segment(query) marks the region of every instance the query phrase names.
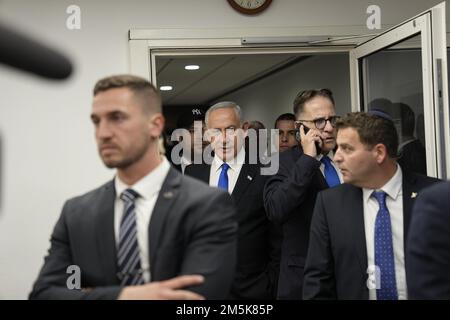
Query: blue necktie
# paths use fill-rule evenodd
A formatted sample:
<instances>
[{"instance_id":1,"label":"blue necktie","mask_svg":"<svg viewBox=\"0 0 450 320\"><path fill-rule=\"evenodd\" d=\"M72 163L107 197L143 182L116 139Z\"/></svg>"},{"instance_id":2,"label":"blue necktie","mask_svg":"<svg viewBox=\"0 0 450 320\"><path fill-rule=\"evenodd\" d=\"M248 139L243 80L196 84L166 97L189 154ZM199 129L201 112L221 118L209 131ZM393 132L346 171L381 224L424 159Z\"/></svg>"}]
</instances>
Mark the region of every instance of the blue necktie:
<instances>
[{"instance_id":1,"label":"blue necktie","mask_svg":"<svg viewBox=\"0 0 450 320\"><path fill-rule=\"evenodd\" d=\"M124 211L120 225L119 236L118 255L117 253L119 277L121 280L121 285L125 286L143 284L144 280L142 274L140 259L140 252L137 239L136 214L135 213L135 199L140 195L132 189L127 189L121 194L120 198L124 201Z\"/></svg>"},{"instance_id":2,"label":"blue necktie","mask_svg":"<svg viewBox=\"0 0 450 320\"><path fill-rule=\"evenodd\" d=\"M380 284L380 288L376 290L377 296L377 300L397 300L398 298L397 290L396 286L395 265L393 247L391 223L390 215L386 203L386 193L382 191L374 191L371 195L377 199L379 206L379 210L376 217L375 224L375 232L374 236L375 240L375 265L379 268Z\"/></svg>"},{"instance_id":3,"label":"blue necktie","mask_svg":"<svg viewBox=\"0 0 450 320\"><path fill-rule=\"evenodd\" d=\"M321 161L324 165L324 172L325 178L329 187L333 187L339 185L340 183L339 177L336 170L332 164L331 163L331 159L327 156L323 156L321 160Z\"/></svg>"},{"instance_id":4,"label":"blue necktie","mask_svg":"<svg viewBox=\"0 0 450 320\"><path fill-rule=\"evenodd\" d=\"M228 191L228 187L229 185L227 172L230 167L229 166L227 163L223 163L221 167L222 169L220 174L218 183L218 187Z\"/></svg>"}]
</instances>

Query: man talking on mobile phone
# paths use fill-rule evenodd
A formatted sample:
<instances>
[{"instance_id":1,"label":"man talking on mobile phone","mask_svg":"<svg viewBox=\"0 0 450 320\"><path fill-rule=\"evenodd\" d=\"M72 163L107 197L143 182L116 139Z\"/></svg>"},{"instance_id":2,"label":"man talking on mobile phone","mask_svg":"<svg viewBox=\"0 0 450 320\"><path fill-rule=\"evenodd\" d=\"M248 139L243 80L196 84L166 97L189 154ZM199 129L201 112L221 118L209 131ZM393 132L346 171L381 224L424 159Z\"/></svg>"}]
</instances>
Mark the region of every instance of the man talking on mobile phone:
<instances>
[{"instance_id":1,"label":"man talking on mobile phone","mask_svg":"<svg viewBox=\"0 0 450 320\"><path fill-rule=\"evenodd\" d=\"M277 173L268 179L264 192L264 203L269 219L281 226L283 235L279 278L277 295L277 299L302 299L303 274L308 245L310 224L316 198L318 192L327 188L342 184L342 176L337 166L333 163L334 151L336 144L336 134L335 125L338 117L336 116L334 99L330 90L326 89L301 91L297 96L294 102L294 111L299 138L298 146L280 154L279 169Z\"/></svg>"}]
</instances>

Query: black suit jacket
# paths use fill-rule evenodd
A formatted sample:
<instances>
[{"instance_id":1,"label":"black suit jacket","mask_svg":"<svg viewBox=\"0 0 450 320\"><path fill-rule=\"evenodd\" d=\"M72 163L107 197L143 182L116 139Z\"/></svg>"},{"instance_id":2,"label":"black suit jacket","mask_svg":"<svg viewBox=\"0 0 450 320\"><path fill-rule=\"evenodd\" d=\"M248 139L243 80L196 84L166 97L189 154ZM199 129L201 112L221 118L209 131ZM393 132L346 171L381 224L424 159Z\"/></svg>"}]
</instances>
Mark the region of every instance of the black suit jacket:
<instances>
[{"instance_id":1,"label":"black suit jacket","mask_svg":"<svg viewBox=\"0 0 450 320\"><path fill-rule=\"evenodd\" d=\"M311 228L310 242L305 270L303 295L303 299L369 299L369 292L367 286L367 255L362 194L362 189L349 184L344 184L319 193L316 203ZM404 239L407 239L412 207L415 199L413 194L439 180L411 173L403 172L403 215ZM409 263L405 259L405 264Z\"/></svg>"},{"instance_id":2,"label":"black suit jacket","mask_svg":"<svg viewBox=\"0 0 450 320\"><path fill-rule=\"evenodd\" d=\"M304 154L300 148L297 146L280 154L278 172L267 180L264 192L264 203L269 219L281 226L283 238L281 251L280 272L278 282L278 299L302 299L303 275L308 246L311 219L317 194L321 190L329 188L320 170L320 162L313 158Z\"/></svg>"},{"instance_id":3,"label":"black suit jacket","mask_svg":"<svg viewBox=\"0 0 450 320\"><path fill-rule=\"evenodd\" d=\"M149 226L149 248L151 280L156 281L168 279L183 274L201 274L205 276L205 284L191 289L210 299L224 299L229 293L234 276L235 266L237 224L234 218L235 213L231 199L227 193L208 187L189 177L184 177L171 167L162 186L154 208ZM121 290L120 282L117 276L117 258L114 231L114 211L115 189L112 181L82 196L67 201L51 237L51 246L41 271L30 295L31 299L116 299ZM88 291L67 289L66 282L70 274L65 273L69 265L78 265L81 270L81 288L93 288Z\"/></svg>"},{"instance_id":4,"label":"black suit jacket","mask_svg":"<svg viewBox=\"0 0 450 320\"><path fill-rule=\"evenodd\" d=\"M234 189L231 195L236 208L238 226L238 243L236 276L232 287L230 299L271 299L275 297L275 290L278 271L279 244L275 232L267 218L264 209L262 195L266 177L259 174L261 165L245 163L242 167ZM187 166L185 173L202 181L209 183L211 165L205 164Z\"/></svg>"},{"instance_id":5,"label":"black suit jacket","mask_svg":"<svg viewBox=\"0 0 450 320\"><path fill-rule=\"evenodd\" d=\"M412 217L408 241L408 246L406 257L408 262L406 273L408 284L409 299L450 299L450 182L446 182L438 184L423 191L418 197L414 207Z\"/></svg>"},{"instance_id":6,"label":"black suit jacket","mask_svg":"<svg viewBox=\"0 0 450 320\"><path fill-rule=\"evenodd\" d=\"M422 174L426 176L426 152L424 147L418 138L403 146L399 153L398 162L405 171L413 172Z\"/></svg>"}]
</instances>

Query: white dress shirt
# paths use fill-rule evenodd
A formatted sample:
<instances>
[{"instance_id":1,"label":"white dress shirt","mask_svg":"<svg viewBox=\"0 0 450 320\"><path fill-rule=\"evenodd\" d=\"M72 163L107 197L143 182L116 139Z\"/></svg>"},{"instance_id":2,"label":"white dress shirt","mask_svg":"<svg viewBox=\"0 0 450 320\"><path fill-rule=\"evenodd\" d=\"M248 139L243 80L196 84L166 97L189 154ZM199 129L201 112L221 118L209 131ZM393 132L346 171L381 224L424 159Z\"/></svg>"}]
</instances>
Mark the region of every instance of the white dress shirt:
<instances>
[{"instance_id":1,"label":"white dress shirt","mask_svg":"<svg viewBox=\"0 0 450 320\"><path fill-rule=\"evenodd\" d=\"M184 174L186 167L192 164L192 162L188 159L183 156L182 155L180 163L181 169L182 174Z\"/></svg>"},{"instance_id":2,"label":"white dress shirt","mask_svg":"<svg viewBox=\"0 0 450 320\"><path fill-rule=\"evenodd\" d=\"M334 153L335 152L331 151L326 155L331 159L331 163L332 165L335 169L337 173L341 184L343 183L343 177L338 166L334 163L333 158L334 160ZM325 177L325 172L324 174L325 166L321 161L320 170L321 172L324 177ZM324 155L322 154L318 154L316 157L317 160L320 161Z\"/></svg>"},{"instance_id":3,"label":"white dress shirt","mask_svg":"<svg viewBox=\"0 0 450 320\"><path fill-rule=\"evenodd\" d=\"M242 147L235 158L227 161L229 168L227 172L228 176L228 193L232 194L240 173L243 164L245 160L245 151L243 147ZM220 175L222 169L221 167L224 162L216 154L211 165L209 185L217 188Z\"/></svg>"},{"instance_id":4,"label":"white dress shirt","mask_svg":"<svg viewBox=\"0 0 450 320\"><path fill-rule=\"evenodd\" d=\"M121 193L130 187L140 195L135 201L135 208L137 232L137 238L140 251L141 267L144 271L143 276L146 282L150 281L149 246L149 237L148 235L150 219L160 190L165 179L170 169L170 165L167 159L163 156L163 161L153 170L148 174L133 185L129 186L122 182L118 176L115 177L115 187L116 193L114 213L114 224L116 247L119 243L119 237L120 223L124 212L124 202L120 198Z\"/></svg>"},{"instance_id":5,"label":"white dress shirt","mask_svg":"<svg viewBox=\"0 0 450 320\"><path fill-rule=\"evenodd\" d=\"M389 211L391 219L391 225L393 240L393 246L395 265L395 272L398 297L401 301L407 299L407 293L405 269L404 256L404 247L403 208L402 179L402 172L400 166L397 165L397 170L393 177L378 191L382 190L387 194L386 199L386 205ZM376 218L379 208L378 200L371 196L373 192L378 190L363 188L363 198L364 218L367 252L368 264L369 268L375 265L375 249L374 245L375 223ZM376 300L376 289L369 289L369 299Z\"/></svg>"}]
</instances>

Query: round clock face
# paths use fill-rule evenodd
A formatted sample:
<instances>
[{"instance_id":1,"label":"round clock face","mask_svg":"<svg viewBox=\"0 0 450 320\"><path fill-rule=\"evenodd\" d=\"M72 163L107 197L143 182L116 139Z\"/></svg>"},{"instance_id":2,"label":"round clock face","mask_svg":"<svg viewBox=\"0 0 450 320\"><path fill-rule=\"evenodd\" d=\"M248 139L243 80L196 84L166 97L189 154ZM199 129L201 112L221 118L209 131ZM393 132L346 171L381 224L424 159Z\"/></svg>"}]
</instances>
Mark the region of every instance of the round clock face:
<instances>
[{"instance_id":1,"label":"round clock face","mask_svg":"<svg viewBox=\"0 0 450 320\"><path fill-rule=\"evenodd\" d=\"M235 9L240 12L246 14L256 14L261 12L267 8L273 0L228 0L229 4Z\"/></svg>"}]
</instances>

